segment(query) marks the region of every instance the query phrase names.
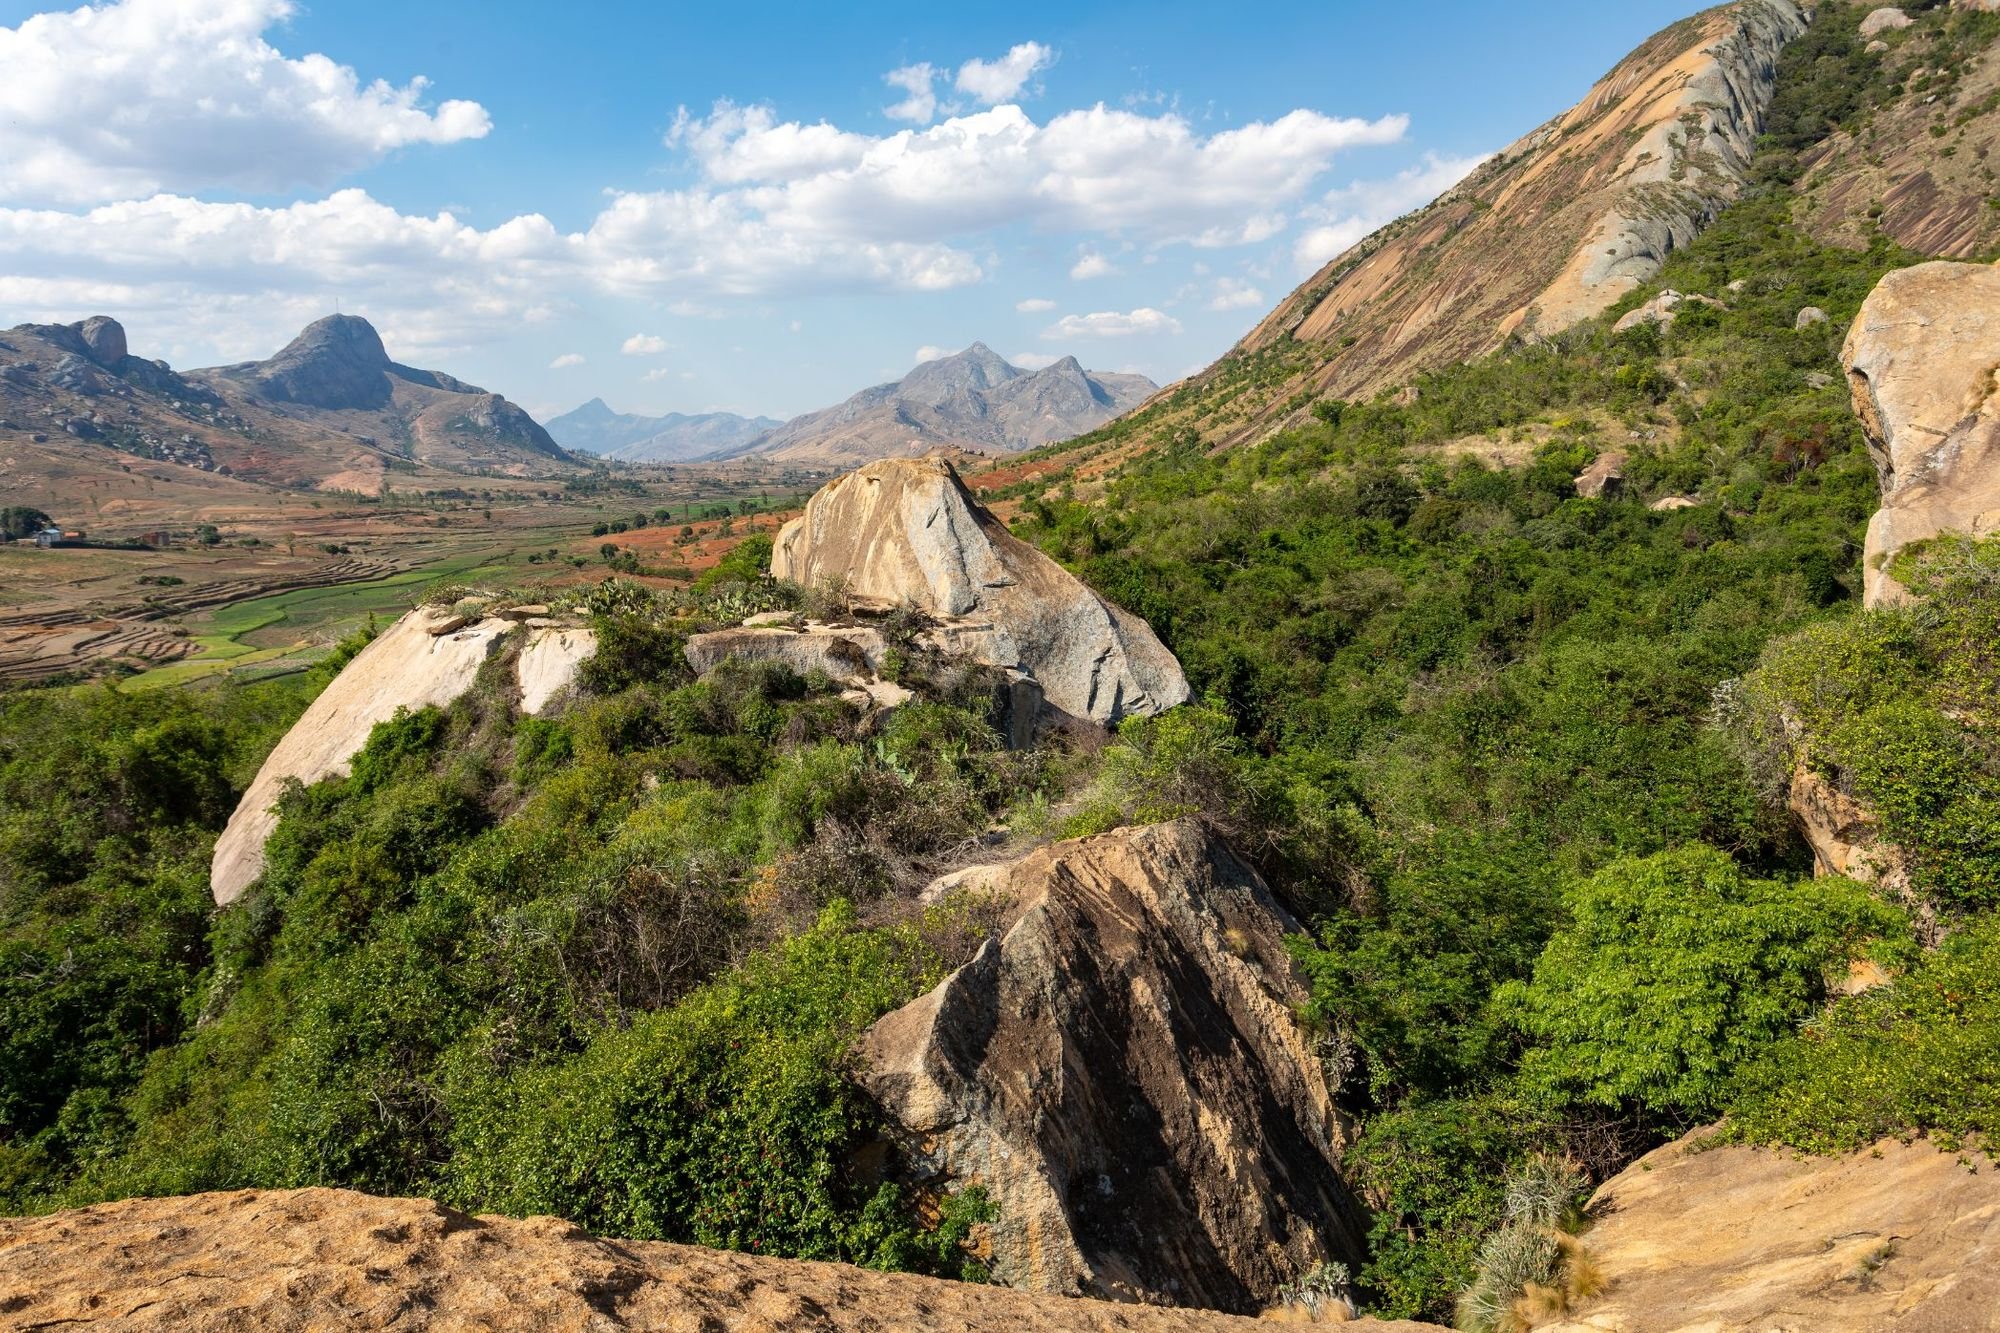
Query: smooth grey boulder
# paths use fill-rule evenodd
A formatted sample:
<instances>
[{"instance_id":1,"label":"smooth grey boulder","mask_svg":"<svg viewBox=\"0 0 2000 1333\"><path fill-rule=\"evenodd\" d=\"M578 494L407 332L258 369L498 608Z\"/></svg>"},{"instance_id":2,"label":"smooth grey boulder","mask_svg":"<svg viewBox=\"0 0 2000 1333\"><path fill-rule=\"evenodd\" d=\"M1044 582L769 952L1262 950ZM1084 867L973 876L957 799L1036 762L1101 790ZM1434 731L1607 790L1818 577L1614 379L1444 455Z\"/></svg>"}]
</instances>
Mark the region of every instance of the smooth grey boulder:
<instances>
[{"instance_id":1,"label":"smooth grey boulder","mask_svg":"<svg viewBox=\"0 0 2000 1333\"><path fill-rule=\"evenodd\" d=\"M1038 683L1048 706L1075 718L1113 725L1126 716L1156 714L1188 701L1191 692L1178 663L1143 620L1107 601L1047 556L1017 538L971 496L950 464L941 458L881 460L831 482L810 500L803 516L785 525L776 539L770 571L809 588L831 580L855 603L883 608L909 605L935 619L940 644L990 665L1022 672Z\"/></svg>"}]
</instances>

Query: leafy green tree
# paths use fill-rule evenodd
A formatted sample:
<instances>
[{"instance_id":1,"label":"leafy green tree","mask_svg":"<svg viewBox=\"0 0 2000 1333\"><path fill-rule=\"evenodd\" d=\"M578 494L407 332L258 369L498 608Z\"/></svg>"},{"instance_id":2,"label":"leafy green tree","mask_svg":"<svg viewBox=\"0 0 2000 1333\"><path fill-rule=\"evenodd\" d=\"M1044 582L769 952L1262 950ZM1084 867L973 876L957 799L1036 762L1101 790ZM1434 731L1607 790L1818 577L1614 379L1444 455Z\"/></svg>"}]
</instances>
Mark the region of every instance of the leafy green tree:
<instances>
[{"instance_id":1,"label":"leafy green tree","mask_svg":"<svg viewBox=\"0 0 2000 1333\"><path fill-rule=\"evenodd\" d=\"M1527 1094L1553 1107L1576 1104L1632 1111L1649 1118L1682 1125L1714 1114L1729 1102L1740 1070L1816 1011L1826 998L1828 979L1877 938L1907 940L1907 918L1860 887L1839 879L1788 881L1750 878L1726 853L1694 845L1640 860L1619 861L1569 887L1564 897L1569 917L1537 960L1532 981L1509 983L1497 990L1494 1003L1530 1044L1521 1057L1518 1084Z\"/></svg>"}]
</instances>

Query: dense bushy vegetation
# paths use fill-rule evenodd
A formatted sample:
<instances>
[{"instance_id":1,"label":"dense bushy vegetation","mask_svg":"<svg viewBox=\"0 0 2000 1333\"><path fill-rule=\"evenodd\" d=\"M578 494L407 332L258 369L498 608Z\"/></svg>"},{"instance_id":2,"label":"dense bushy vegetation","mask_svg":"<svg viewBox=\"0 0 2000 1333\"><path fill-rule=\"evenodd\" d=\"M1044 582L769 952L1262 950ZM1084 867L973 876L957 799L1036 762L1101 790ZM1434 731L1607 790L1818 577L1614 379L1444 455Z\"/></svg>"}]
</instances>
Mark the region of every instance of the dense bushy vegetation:
<instances>
[{"instance_id":1,"label":"dense bushy vegetation","mask_svg":"<svg viewBox=\"0 0 2000 1333\"><path fill-rule=\"evenodd\" d=\"M691 607L612 583L591 594L606 650L590 672L591 693L554 719L519 719L504 698L505 654L451 708L402 713L377 727L347 776L287 792L261 880L242 902L209 918L205 852L257 759L311 685L209 695L23 694L8 715L4 854L9 868L6 1086L0 1088L0 1187L15 1208L131 1193L336 1183L388 1193L431 1193L468 1206L559 1213L612 1232L956 1272L978 1197L949 1200L925 1227L893 1186L852 1178L847 1160L869 1133L872 1114L845 1077L845 1048L872 1019L921 993L974 949L988 927L975 908L919 910L896 890L922 882L931 861L981 837L1004 804L1040 792L1060 754L1005 751L988 718L997 697L989 674L904 646L899 675L919 697L870 734L830 682L769 665L729 664L697 682L680 656ZM745 587L728 572L709 581L709 614L780 594Z\"/></svg>"},{"instance_id":2,"label":"dense bushy vegetation","mask_svg":"<svg viewBox=\"0 0 2000 1333\"><path fill-rule=\"evenodd\" d=\"M827 680L737 663L694 681L680 654L689 628L773 607L837 610L838 592L760 583L769 543L757 538L672 600L617 581L590 594L601 645L575 702L548 719L519 719L503 699L504 656L467 698L378 726L349 776L287 793L263 880L232 909L208 911L207 848L261 755L326 677L175 696L38 690L0 699L0 1207L44 1207L125 1193L330 1183L566 1217L610 1232L958 1273L982 1197L916 1201L850 1170L874 1114L845 1075L852 1037L970 955L989 927L975 907L917 909L906 891L1005 823L1023 839L1201 813L1263 869L1309 927L1295 943L1328 1067L1361 1129L1346 1162L1375 1217L1353 1292L1377 1312L1500 1324L1517 1302L1579 1299L1597 1280L1569 1234L1579 1194L1651 1144L1724 1113L1738 1138L1824 1151L1921 1131L1951 1143L2000 1133L2000 712L2000 547L1938 542L1898 570L1924 600L1899 611L1857 612L1859 536L1877 495L1835 353L1865 293L1908 253L1823 249L1790 225L1785 186L1820 137L1860 125L1885 88L1852 33L1862 8L1836 4L1787 57L1756 194L1601 321L1415 381L1415 394L1315 404L1312 424L1250 447L1210 453L1194 413L1154 440L1143 412L1055 460L1073 470L1104 442L1149 446L1086 500L1071 472L1018 485L1019 531L1153 624L1186 667L1202 702L1125 728L1101 754L1001 748L986 674L924 655L907 615L886 619L894 674L919 699L868 731ZM1782 802L1806 770L1873 810L1905 873L1872 886L1818 878ZM1281 343L1187 394L1232 395L1284 380L1307 353ZM1667 286L1721 299L1619 334L1614 319ZM1573 479L1608 450L1626 453L1622 487L1584 499ZM1329 1268L1289 1294L1295 1305L1345 1300L1349 1276ZM1996 16L1930 16L1956 42ZM1837 999L1861 959L1886 983ZM1806 304L1831 320L1794 329Z\"/></svg>"},{"instance_id":3,"label":"dense bushy vegetation","mask_svg":"<svg viewBox=\"0 0 2000 1333\"><path fill-rule=\"evenodd\" d=\"M1861 953L1893 958L1912 929L1899 909L1836 881L1799 882L1811 870L1741 712L1718 726L1717 690L1754 668L1773 637L1851 623L1861 525L1876 501L1871 473L1836 360L1839 337L1882 271L1911 259L1884 242L1863 253L1823 249L1790 226L1782 193L1741 203L1662 273L1658 285L1725 297L1727 309L1687 306L1670 326L1611 334L1613 315L1554 340L1418 379L1414 397L1321 405L1316 424L1247 449L1211 454L1183 435L1115 474L1101 504L1029 493L1023 531L1159 626L1222 726L1203 753L1235 757L1227 782L1206 784L1246 814L1264 863L1315 930L1301 955L1362 1135L1348 1162L1379 1212L1361 1288L1381 1313L1443 1315L1476 1274L1480 1247L1504 1217L1504 1174L1539 1153L1563 1153L1600 1178L1652 1143L1731 1107ZM1971 840L1995 827L1982 804L1936 811L1944 787L1973 801L1970 748L1926 797L1906 781L1938 754L1908 755L1852 732L1884 775L1874 799L1928 801L1925 830L1962 877ZM1628 453L1622 494L1583 500L1571 478L1608 447ZM1818 1142L1812 1130L1770 1115L1761 1122L1776 1136ZM1494 469L1475 455L1511 447L1522 465ZM1827 308L1829 324L1793 329L1803 305ZM1648 503L1669 495L1695 502L1662 512Z\"/></svg>"}]
</instances>

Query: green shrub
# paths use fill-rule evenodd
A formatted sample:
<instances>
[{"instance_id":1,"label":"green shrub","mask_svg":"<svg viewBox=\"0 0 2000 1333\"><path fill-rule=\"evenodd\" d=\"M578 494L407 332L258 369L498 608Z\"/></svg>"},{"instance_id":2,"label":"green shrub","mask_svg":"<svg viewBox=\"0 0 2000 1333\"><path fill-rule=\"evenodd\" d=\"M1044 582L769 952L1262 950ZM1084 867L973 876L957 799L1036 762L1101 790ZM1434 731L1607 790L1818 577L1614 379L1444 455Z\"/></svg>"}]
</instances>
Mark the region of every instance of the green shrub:
<instances>
[{"instance_id":1,"label":"green shrub","mask_svg":"<svg viewBox=\"0 0 2000 1333\"><path fill-rule=\"evenodd\" d=\"M1779 1045L1749 1073L1730 1111L1729 1131L1741 1140L1782 1144L1810 1152L1841 1152L1860 1148L1884 1136L1926 1133L1949 1149L1972 1139L1990 1151L2000 1140L2000 920L1989 916L1956 934L1889 984L1847 999Z\"/></svg>"},{"instance_id":2,"label":"green shrub","mask_svg":"<svg viewBox=\"0 0 2000 1333\"><path fill-rule=\"evenodd\" d=\"M1510 982L1496 992L1496 1004L1531 1044L1521 1057L1518 1086L1550 1106L1577 1104L1626 1110L1671 1124L1689 1124L1726 1106L1740 1070L1812 1015L1825 998L1829 970L1842 969L1877 936L1907 937L1907 921L1861 888L1843 880L1785 881L1752 879L1719 850L1697 846L1640 860L1621 861L1570 887L1564 895L1571 920L1554 934L1528 982Z\"/></svg>"}]
</instances>

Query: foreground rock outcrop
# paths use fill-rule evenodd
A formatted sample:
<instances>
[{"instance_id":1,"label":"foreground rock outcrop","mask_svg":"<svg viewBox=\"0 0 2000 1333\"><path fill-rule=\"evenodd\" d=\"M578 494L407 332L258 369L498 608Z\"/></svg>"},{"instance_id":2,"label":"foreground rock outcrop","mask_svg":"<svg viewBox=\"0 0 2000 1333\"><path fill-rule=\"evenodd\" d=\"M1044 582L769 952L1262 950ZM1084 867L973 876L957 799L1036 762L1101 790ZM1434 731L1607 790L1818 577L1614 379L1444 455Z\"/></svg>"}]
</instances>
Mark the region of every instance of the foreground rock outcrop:
<instances>
[{"instance_id":1,"label":"foreground rock outcrop","mask_svg":"<svg viewBox=\"0 0 2000 1333\"><path fill-rule=\"evenodd\" d=\"M41 1217L0 1219L0 1329L95 1327L180 1333L289 1333L294 1330L685 1330L689 1333L923 1333L929 1332L1174 1333L1254 1328L1248 1321L1208 1313L1057 1299L975 1285L659 1243L600 1241L557 1219L475 1218L424 1200L378 1198L343 1190L308 1189L130 1200ZM1432 1325L1368 1322L1372 1333L1422 1333Z\"/></svg>"},{"instance_id":2,"label":"foreground rock outcrop","mask_svg":"<svg viewBox=\"0 0 2000 1333\"><path fill-rule=\"evenodd\" d=\"M934 632L949 650L1033 677L1050 706L1073 717L1103 723L1168 710L1191 697L1181 666L1143 621L1101 597L1041 552L1016 538L969 493L948 461L929 458L883 460L825 485L776 539L770 572L809 588L835 581L854 602L885 608L910 605L940 622Z\"/></svg>"},{"instance_id":3,"label":"foreground rock outcrop","mask_svg":"<svg viewBox=\"0 0 2000 1333\"><path fill-rule=\"evenodd\" d=\"M303 714L266 759L216 843L211 862L211 891L218 905L234 901L263 871L263 847L279 821L274 807L288 779L308 785L346 772L375 725L391 718L397 710L447 705L469 690L480 669L523 622L511 615L462 614L448 608L418 607L380 634L349 662ZM538 619L525 625L525 640L514 667L523 712L538 713L575 679L578 668L596 649L591 630Z\"/></svg>"},{"instance_id":4,"label":"foreground rock outcrop","mask_svg":"<svg viewBox=\"0 0 2000 1333\"><path fill-rule=\"evenodd\" d=\"M1872 1149L1836 1158L1804 1158L1739 1145L1697 1150L1709 1131L1701 1131L1651 1153L1598 1189L1589 1209L1596 1221L1586 1240L1609 1285L1607 1296L1553 1328L1568 1333L1665 1333L1669 1330L1808 1330L1814 1333L1879 1333L1885 1329L1962 1333L2000 1328L2000 1168L1975 1152L1961 1158L1927 1144L1884 1140Z\"/></svg>"},{"instance_id":5,"label":"foreground rock outcrop","mask_svg":"<svg viewBox=\"0 0 2000 1333\"><path fill-rule=\"evenodd\" d=\"M995 1280L1038 1291L1250 1311L1269 1305L1279 1286L1330 1258L1358 1267L1365 1216L1334 1167L1345 1140L1321 1063L1295 1012L1306 993L1282 942L1297 927L1250 869L1197 822L1185 820L1058 844L1005 867L984 867L962 887L1009 902L1014 924L929 994L877 1022L859 1046L861 1080L900 1128L895 1145L915 1182L936 1189L983 1185L999 1209L990 1234Z\"/></svg>"},{"instance_id":6,"label":"foreground rock outcrop","mask_svg":"<svg viewBox=\"0 0 2000 1333\"><path fill-rule=\"evenodd\" d=\"M1842 359L1877 470L1883 502L1868 526L1864 556L1865 601L1870 607L1903 600L1908 592L1890 575L1887 565L1904 546L1951 531L1984 538L2000 530L2000 394L1996 394L1996 370L2000 370L2000 267L1936 261L1888 273L1866 299L1842 349Z\"/></svg>"}]
</instances>

